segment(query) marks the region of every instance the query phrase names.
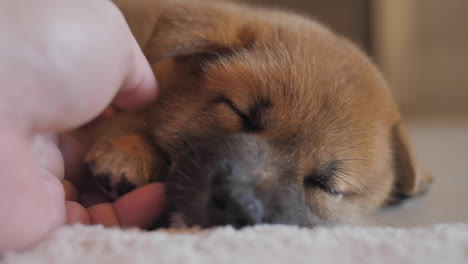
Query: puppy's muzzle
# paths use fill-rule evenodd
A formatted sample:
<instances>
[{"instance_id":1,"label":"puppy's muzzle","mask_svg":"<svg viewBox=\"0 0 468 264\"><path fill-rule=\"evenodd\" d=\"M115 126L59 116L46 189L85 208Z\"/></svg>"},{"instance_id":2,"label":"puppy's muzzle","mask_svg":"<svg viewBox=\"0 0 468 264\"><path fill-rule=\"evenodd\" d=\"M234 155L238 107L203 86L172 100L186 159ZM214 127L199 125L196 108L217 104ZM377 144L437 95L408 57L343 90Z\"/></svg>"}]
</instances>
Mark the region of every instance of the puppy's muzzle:
<instances>
[{"instance_id":1,"label":"puppy's muzzle","mask_svg":"<svg viewBox=\"0 0 468 264\"><path fill-rule=\"evenodd\" d=\"M188 225L193 226L197 225L205 227L224 225L231 225L237 228L263 223L280 223L285 224L302 220L304 201L300 186L290 179L292 177L284 177L290 172L283 169L288 167L282 164L282 160L269 143L260 137L249 134L239 134L234 136L189 141L190 146L184 147L184 151L179 151L168 178L168 197L170 205L175 212L180 214ZM293 224L302 225L302 221Z\"/></svg>"},{"instance_id":2,"label":"puppy's muzzle","mask_svg":"<svg viewBox=\"0 0 468 264\"><path fill-rule=\"evenodd\" d=\"M207 200L208 204L206 205L208 217L211 225L231 225L237 228L240 228L249 225L253 225L261 223L264 215L264 207L262 202L257 196L251 184L245 183L229 182L224 179L233 179L250 177L247 175L237 176L232 173L249 173L245 171L237 172L230 169L217 169L209 191L211 197ZM233 164L224 164L224 167L231 168Z\"/></svg>"}]
</instances>

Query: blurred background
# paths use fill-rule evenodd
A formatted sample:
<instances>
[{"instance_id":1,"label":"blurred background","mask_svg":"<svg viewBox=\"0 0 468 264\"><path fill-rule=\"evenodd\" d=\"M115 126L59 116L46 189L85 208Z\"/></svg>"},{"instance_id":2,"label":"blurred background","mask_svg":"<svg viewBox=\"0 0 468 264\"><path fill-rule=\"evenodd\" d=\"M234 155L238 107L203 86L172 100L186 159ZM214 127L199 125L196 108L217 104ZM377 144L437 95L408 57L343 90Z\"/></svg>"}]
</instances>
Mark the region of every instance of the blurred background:
<instances>
[{"instance_id":1,"label":"blurred background","mask_svg":"<svg viewBox=\"0 0 468 264\"><path fill-rule=\"evenodd\" d=\"M429 193L424 197L408 203L401 207L382 211L376 215L377 222L398 226L412 226L445 222L468 222L468 122L468 0L297 0L247 0L258 5L282 7L312 17L352 40L364 50L376 63L383 72L390 86L410 129L418 159L422 167L433 174L435 181Z\"/></svg>"}]
</instances>

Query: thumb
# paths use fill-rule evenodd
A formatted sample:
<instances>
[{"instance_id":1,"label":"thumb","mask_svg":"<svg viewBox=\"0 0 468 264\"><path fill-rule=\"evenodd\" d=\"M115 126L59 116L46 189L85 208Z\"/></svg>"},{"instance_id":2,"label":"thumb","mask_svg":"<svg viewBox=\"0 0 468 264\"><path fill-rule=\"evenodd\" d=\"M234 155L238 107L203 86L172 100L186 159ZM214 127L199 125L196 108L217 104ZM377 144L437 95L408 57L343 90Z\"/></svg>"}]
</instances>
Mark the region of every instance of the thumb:
<instances>
[{"instance_id":1,"label":"thumb","mask_svg":"<svg viewBox=\"0 0 468 264\"><path fill-rule=\"evenodd\" d=\"M113 104L118 107L125 110L138 110L145 107L156 99L158 89L157 88L157 83L153 72L149 63L143 53L134 37L132 37L133 46L132 49L131 62L128 68L128 73L119 92L114 99Z\"/></svg>"}]
</instances>

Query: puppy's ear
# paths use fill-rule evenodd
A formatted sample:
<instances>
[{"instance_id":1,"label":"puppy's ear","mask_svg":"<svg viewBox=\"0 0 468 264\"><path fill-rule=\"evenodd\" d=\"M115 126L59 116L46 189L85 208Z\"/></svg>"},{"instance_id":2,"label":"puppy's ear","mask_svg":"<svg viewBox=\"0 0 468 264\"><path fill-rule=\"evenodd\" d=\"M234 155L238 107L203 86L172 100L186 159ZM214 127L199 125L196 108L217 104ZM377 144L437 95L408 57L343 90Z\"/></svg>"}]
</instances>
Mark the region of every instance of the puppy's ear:
<instances>
[{"instance_id":1,"label":"puppy's ear","mask_svg":"<svg viewBox=\"0 0 468 264\"><path fill-rule=\"evenodd\" d=\"M168 5L162 13L157 21L153 32L145 46L144 51L150 63L154 63L166 58L199 54L218 55L228 52L233 52L237 49L245 48L254 43L254 38L256 34L255 27L251 26L248 17L243 11L249 12L242 7L231 5L229 2L206 1L192 1L176 2Z\"/></svg>"},{"instance_id":2,"label":"puppy's ear","mask_svg":"<svg viewBox=\"0 0 468 264\"><path fill-rule=\"evenodd\" d=\"M413 152L412 151L410 145L408 132L402 123L398 122L393 128L392 135L392 141L395 181L393 192L387 204L396 204L408 198L420 195L427 191L432 181L432 177L429 173L422 171L417 167Z\"/></svg>"}]
</instances>

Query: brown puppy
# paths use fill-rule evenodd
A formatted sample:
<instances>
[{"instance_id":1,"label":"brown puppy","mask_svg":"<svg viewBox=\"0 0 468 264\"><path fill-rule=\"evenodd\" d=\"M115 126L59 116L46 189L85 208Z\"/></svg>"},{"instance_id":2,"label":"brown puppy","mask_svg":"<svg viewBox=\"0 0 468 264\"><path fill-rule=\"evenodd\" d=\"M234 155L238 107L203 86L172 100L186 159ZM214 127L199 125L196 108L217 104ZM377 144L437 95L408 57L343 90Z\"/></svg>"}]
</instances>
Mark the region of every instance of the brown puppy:
<instances>
[{"instance_id":1,"label":"brown puppy","mask_svg":"<svg viewBox=\"0 0 468 264\"><path fill-rule=\"evenodd\" d=\"M153 63L162 91L158 102L146 113L122 115L89 132L93 138L86 159L102 187L115 196L122 195L137 186L156 180L166 180L171 209L185 224L204 226L231 224L237 227L261 223L275 223L310 226L352 221L369 211L399 199L420 194L426 190L431 177L421 173L416 166L400 116L384 81L369 59L353 45L312 20L294 14L245 6L233 3L209 1L193 1L123 0L118 2L149 61Z\"/></svg>"}]
</instances>

